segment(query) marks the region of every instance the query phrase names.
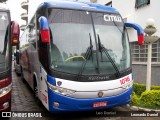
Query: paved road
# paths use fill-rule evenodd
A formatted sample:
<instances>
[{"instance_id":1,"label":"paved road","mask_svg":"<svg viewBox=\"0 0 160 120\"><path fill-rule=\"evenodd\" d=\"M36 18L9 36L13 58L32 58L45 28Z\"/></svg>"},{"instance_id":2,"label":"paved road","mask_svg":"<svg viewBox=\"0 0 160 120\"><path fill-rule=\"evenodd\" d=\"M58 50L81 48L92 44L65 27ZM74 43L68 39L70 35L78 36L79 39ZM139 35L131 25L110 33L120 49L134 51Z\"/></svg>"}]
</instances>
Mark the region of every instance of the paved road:
<instances>
[{"instance_id":1,"label":"paved road","mask_svg":"<svg viewBox=\"0 0 160 120\"><path fill-rule=\"evenodd\" d=\"M14 117L7 119L12 120L48 120L109 120L129 120L127 119L134 120L158 120L158 117L109 117L106 115L104 115L106 112L117 111L118 114L118 111L127 111L129 110L123 107L118 107L101 111L97 111L81 113L72 113L65 115L67 114L61 114L57 115L53 114L49 114L49 113L43 106L43 105L38 103L33 96L32 90L30 88L27 84L28 83L23 83L20 78L20 77L17 76L13 70L13 81L12 100L12 106L11 111L18 113L16 114L11 113L14 115ZM38 115L42 114L42 117L35 118L31 117L30 118L28 117L20 118L22 117L15 117L19 113L23 114L25 116L26 113L28 116L28 112L27 114L26 111L30 112L34 112L38 113ZM126 112L122 113L125 114L125 113Z\"/></svg>"}]
</instances>

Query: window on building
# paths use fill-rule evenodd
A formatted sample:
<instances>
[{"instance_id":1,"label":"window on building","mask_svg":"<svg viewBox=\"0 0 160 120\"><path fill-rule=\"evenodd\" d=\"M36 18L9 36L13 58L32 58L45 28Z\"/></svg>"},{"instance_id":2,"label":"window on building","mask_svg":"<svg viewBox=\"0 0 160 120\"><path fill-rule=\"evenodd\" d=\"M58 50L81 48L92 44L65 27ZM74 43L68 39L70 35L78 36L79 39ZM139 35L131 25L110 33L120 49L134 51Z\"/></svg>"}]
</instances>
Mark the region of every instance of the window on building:
<instances>
[{"instance_id":1,"label":"window on building","mask_svg":"<svg viewBox=\"0 0 160 120\"><path fill-rule=\"evenodd\" d=\"M140 46L139 47L138 42L132 42L130 43L131 47L132 60L133 64L135 62L147 62L148 45L146 44L142 45L144 46ZM152 44L152 62L160 62L160 38L158 41Z\"/></svg>"},{"instance_id":2,"label":"window on building","mask_svg":"<svg viewBox=\"0 0 160 120\"><path fill-rule=\"evenodd\" d=\"M112 1L109 2L104 5L112 7Z\"/></svg>"},{"instance_id":3,"label":"window on building","mask_svg":"<svg viewBox=\"0 0 160 120\"><path fill-rule=\"evenodd\" d=\"M149 5L150 4L150 0L136 0L135 7L135 8L139 8L145 5Z\"/></svg>"}]
</instances>

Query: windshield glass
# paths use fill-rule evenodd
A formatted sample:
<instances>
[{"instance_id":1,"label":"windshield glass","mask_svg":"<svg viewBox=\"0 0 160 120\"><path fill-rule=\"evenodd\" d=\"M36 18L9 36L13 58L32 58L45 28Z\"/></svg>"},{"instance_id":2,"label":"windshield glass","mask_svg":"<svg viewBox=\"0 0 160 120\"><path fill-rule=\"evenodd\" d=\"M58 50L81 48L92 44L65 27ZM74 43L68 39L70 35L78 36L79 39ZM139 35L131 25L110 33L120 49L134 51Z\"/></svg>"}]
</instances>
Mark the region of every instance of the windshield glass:
<instances>
[{"instance_id":1,"label":"windshield glass","mask_svg":"<svg viewBox=\"0 0 160 120\"><path fill-rule=\"evenodd\" d=\"M108 52L111 58L114 62L118 69L120 71L124 70L130 67L130 54L129 49L128 38L124 29L122 20L120 16L116 14L112 14L96 12L84 11L75 10L53 9L49 9L49 16L48 16L51 33L51 47L50 51L52 68L55 70L72 74L78 74L81 72L82 75L110 74L114 74L116 71L113 65L104 52L99 48L98 43L100 42L105 48ZM97 56L98 58L98 62L99 66L97 66ZM95 35L94 33L94 29L95 27ZM86 63L84 67L84 62ZM82 67L84 68L82 72ZM99 40L98 38L99 35ZM94 27L93 26L94 23Z\"/></svg>"},{"instance_id":2,"label":"windshield glass","mask_svg":"<svg viewBox=\"0 0 160 120\"><path fill-rule=\"evenodd\" d=\"M8 40L7 39L9 38L5 38L7 27L9 23L8 19L8 15L7 12L0 12L0 72L1 72L7 69L9 61L9 58L8 51L9 53L8 48L8 43L7 45Z\"/></svg>"}]
</instances>

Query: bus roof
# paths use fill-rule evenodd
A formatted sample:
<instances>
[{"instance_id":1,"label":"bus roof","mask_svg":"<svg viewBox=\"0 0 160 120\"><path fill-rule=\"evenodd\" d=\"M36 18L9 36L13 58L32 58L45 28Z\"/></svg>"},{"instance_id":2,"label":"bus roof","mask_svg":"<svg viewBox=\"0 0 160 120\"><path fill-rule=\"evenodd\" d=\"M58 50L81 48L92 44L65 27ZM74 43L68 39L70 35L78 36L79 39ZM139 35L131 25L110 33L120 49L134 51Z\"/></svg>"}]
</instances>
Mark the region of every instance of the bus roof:
<instances>
[{"instance_id":1,"label":"bus roof","mask_svg":"<svg viewBox=\"0 0 160 120\"><path fill-rule=\"evenodd\" d=\"M66 1L48 1L43 3L37 8L39 8L43 6L49 7L64 8L74 9L87 10L103 11L107 12L118 13L118 11L114 8L111 7L98 4L91 3L87 2L82 2Z\"/></svg>"}]
</instances>

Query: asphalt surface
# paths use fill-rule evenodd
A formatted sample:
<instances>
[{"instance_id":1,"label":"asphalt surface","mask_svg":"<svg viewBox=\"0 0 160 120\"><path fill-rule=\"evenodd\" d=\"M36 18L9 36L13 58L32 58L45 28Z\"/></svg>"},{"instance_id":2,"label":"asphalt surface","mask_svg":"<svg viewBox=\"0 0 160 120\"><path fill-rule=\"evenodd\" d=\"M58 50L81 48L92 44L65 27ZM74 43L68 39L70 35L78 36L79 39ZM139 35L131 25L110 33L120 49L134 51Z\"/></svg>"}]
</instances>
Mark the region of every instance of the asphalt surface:
<instances>
[{"instance_id":1,"label":"asphalt surface","mask_svg":"<svg viewBox=\"0 0 160 120\"><path fill-rule=\"evenodd\" d=\"M110 109L109 109L98 111L82 112L76 113L58 114L49 113L43 106L43 105L36 100L33 95L33 93L29 86L28 87L27 83L23 83L20 77L15 74L14 69L12 72L13 87L12 92L12 102L11 113L12 117L6 119L11 120L53 120L129 120L127 119L134 120L159 120L160 118L160 114L159 117L123 117L127 114L131 114L132 112L124 107L123 106ZM115 117L116 115L117 113L119 116L117 117ZM107 113L110 113L114 115L110 115ZM3 119L5 118L0 118L0 120ZM129 113L126 111L130 111ZM122 116L120 114L121 114L122 112Z\"/></svg>"}]
</instances>

